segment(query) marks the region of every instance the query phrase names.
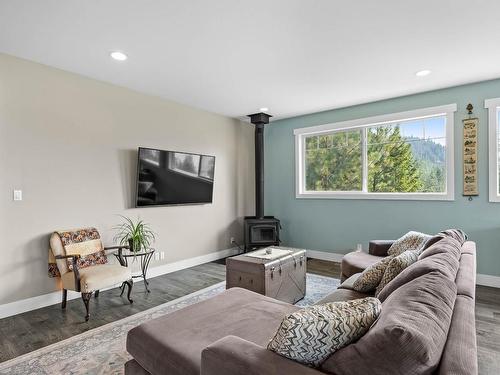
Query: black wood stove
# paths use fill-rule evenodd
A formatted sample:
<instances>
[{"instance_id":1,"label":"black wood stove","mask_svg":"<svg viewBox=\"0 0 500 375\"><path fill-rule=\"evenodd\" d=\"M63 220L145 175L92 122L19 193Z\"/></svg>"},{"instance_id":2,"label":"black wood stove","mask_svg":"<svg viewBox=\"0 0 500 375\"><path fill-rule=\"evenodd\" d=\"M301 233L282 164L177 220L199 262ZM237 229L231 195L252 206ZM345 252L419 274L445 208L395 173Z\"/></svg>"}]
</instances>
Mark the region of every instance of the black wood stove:
<instances>
[{"instance_id":1,"label":"black wood stove","mask_svg":"<svg viewBox=\"0 0 500 375\"><path fill-rule=\"evenodd\" d=\"M259 248L280 244L279 231L280 233L280 221L276 218L272 216L264 216L264 141L263 137L264 129L264 125L269 123L269 118L273 116L261 112L255 114L249 115L251 123L255 125L255 177L256 185L255 189L256 195L256 215L244 217L244 231L245 251L250 251Z\"/></svg>"}]
</instances>

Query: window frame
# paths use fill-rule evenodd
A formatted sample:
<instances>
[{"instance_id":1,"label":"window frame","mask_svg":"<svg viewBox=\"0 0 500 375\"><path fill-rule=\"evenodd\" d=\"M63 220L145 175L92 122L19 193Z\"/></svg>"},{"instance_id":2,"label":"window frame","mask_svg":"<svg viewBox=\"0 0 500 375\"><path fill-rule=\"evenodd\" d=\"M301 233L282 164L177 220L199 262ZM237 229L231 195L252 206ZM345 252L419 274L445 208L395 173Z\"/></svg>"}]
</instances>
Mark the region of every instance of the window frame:
<instances>
[{"instance_id":1,"label":"window frame","mask_svg":"<svg viewBox=\"0 0 500 375\"><path fill-rule=\"evenodd\" d=\"M295 185L297 199L376 199L399 200L435 200L450 201L454 200L455 189L454 184L454 115L457 110L457 105L457 103L425 108L364 118L295 129L293 133L295 137ZM362 191L306 191L305 186L305 137L322 135L336 131L359 129L366 129L370 127L384 125L393 123L427 118L446 115L445 127L446 145L446 159L445 163L446 173L446 190L442 193L400 193L368 192L367 187L368 167L366 157L366 152L362 152ZM366 136L362 137L362 142L366 142Z\"/></svg>"},{"instance_id":2,"label":"window frame","mask_svg":"<svg viewBox=\"0 0 500 375\"><path fill-rule=\"evenodd\" d=\"M486 99L484 105L487 110L488 108L488 151L489 189L489 202L500 202L500 195L498 192L498 178L499 174L498 169L498 142L497 142L499 134L498 129L499 124L498 122L498 118L500 110L500 98L493 98L489 99Z\"/></svg>"}]
</instances>

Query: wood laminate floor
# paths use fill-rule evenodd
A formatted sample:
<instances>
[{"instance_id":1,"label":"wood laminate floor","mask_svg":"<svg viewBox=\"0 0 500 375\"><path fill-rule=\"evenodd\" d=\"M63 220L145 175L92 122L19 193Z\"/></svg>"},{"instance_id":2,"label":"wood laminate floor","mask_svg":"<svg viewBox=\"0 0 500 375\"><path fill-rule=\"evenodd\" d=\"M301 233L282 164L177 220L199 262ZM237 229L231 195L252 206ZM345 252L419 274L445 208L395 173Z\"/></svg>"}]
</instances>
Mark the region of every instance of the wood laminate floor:
<instances>
[{"instance_id":1,"label":"wood laminate floor","mask_svg":"<svg viewBox=\"0 0 500 375\"><path fill-rule=\"evenodd\" d=\"M0 362L13 358L108 323L121 319L164 303L225 280L225 268L224 261L209 263L164 275L151 279L150 285L151 293L146 293L142 283L135 283L132 297L134 301L133 305L128 304L125 298L120 298L118 289L101 292L99 299L91 299L91 318L89 322L84 321L84 308L81 299L69 300L66 310L61 310L60 305L54 305L6 318L0 320ZM483 375L500 375L500 289L477 286L476 301L476 322L478 349L479 373ZM336 263L312 259L308 259L308 272L339 278L340 266Z\"/></svg>"}]
</instances>

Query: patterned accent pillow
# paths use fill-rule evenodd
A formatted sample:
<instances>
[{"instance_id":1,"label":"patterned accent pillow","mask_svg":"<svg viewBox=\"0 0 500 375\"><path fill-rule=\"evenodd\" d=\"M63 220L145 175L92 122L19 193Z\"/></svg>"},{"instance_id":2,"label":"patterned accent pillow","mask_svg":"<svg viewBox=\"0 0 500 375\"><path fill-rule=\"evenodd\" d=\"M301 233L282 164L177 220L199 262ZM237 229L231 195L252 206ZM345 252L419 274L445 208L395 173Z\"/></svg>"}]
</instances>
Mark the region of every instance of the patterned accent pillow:
<instances>
[{"instance_id":1,"label":"patterned accent pillow","mask_svg":"<svg viewBox=\"0 0 500 375\"><path fill-rule=\"evenodd\" d=\"M378 296L384 287L403 271L403 270L411 265L417 261L420 253L419 250L414 250L412 251L407 251L391 259L391 260L386 268L381 280L379 284L376 289L375 296Z\"/></svg>"},{"instance_id":2,"label":"patterned accent pillow","mask_svg":"<svg viewBox=\"0 0 500 375\"><path fill-rule=\"evenodd\" d=\"M387 267L393 257L389 256L384 258L378 262L366 268L356 280L353 284L353 289L360 292L367 293L375 290L380 283Z\"/></svg>"},{"instance_id":3,"label":"patterned accent pillow","mask_svg":"<svg viewBox=\"0 0 500 375\"><path fill-rule=\"evenodd\" d=\"M78 268L84 268L100 264L107 264L107 257L103 248L99 233L96 228L86 228L82 229L57 232L63 245L66 255L80 255L80 257L77 261ZM68 259L67 262L69 270L73 270L72 259Z\"/></svg>"},{"instance_id":4,"label":"patterned accent pillow","mask_svg":"<svg viewBox=\"0 0 500 375\"><path fill-rule=\"evenodd\" d=\"M378 317L381 310L381 304L378 299L371 297L344 302L334 302L304 308L286 316L283 320L275 335L269 343L267 348L278 354L306 365L317 367L333 353L343 347L358 339L365 334Z\"/></svg>"},{"instance_id":5,"label":"patterned accent pillow","mask_svg":"<svg viewBox=\"0 0 500 375\"><path fill-rule=\"evenodd\" d=\"M388 251L388 255L397 256L408 250L417 250L422 247L425 243L431 236L420 232L410 231L400 238L395 241L391 246Z\"/></svg>"}]
</instances>

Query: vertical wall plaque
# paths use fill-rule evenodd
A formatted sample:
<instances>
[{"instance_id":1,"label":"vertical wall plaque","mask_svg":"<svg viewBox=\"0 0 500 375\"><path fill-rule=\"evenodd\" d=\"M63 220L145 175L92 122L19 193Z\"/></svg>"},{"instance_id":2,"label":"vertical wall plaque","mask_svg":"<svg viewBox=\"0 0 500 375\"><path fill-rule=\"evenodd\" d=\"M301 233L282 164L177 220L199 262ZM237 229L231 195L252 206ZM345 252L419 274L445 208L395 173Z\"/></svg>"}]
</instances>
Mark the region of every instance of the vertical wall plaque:
<instances>
[{"instance_id":1,"label":"vertical wall plaque","mask_svg":"<svg viewBox=\"0 0 500 375\"><path fill-rule=\"evenodd\" d=\"M472 118L463 120L463 196L478 196L477 160L478 118Z\"/></svg>"}]
</instances>

